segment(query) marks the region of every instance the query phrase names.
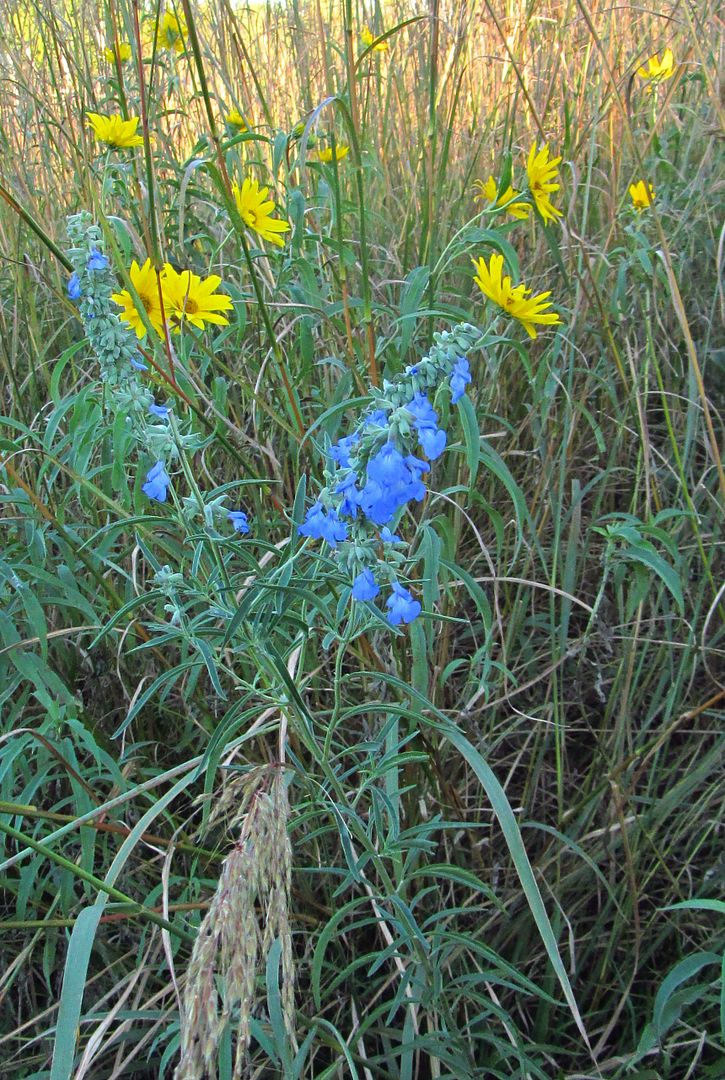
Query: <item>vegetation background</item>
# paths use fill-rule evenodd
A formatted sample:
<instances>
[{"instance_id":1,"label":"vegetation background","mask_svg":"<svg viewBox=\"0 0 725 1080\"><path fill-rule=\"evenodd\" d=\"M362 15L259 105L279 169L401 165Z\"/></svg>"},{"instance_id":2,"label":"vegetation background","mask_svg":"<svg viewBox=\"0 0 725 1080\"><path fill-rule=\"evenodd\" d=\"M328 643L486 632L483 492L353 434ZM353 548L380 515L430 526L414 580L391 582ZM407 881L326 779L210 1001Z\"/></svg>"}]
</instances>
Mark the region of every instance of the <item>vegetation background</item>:
<instances>
[{"instance_id":1,"label":"vegetation background","mask_svg":"<svg viewBox=\"0 0 725 1080\"><path fill-rule=\"evenodd\" d=\"M723 962L722 609L723 169L722 30L717 4L684 0L654 8L580 0L179 4L187 28L180 49L153 37L166 12L125 0L0 3L0 525L0 831L4 837L0 1054L3 1077L370 1077L721 1078L725 1072ZM464 320L494 331L486 350L471 355L474 427L449 417L450 450L435 467L430 498L406 524L426 617L398 635L375 624L349 635L333 566L297 547L301 477L316 491L324 467L319 437L344 434L343 413L382 373L390 378L430 346L432 332ZM250 513L251 537L220 547L241 601L235 636L219 632L209 535L144 499L140 462L104 422L97 366L67 292L66 216L84 208L102 225L120 282L133 256L219 274L235 308L228 328L184 339L177 373L159 360L149 378L206 441L192 462L202 501L233 492ZM529 146L545 142L561 157L558 223L482 217L472 183L512 172L520 189ZM549 290L563 323L531 341L473 289L470 260L503 245L512 270L536 292ZM213 180L218 166L268 183L294 234L283 250L247 251ZM154 139L144 149L105 154L86 125L87 111L143 116ZM670 46L676 74L653 86L637 68ZM627 188L643 177L655 186L654 206L636 213ZM361 152L327 166L317 152L333 136ZM159 592L153 574L165 563L184 576L176 594ZM103 57L123 41L132 47L123 64ZM388 47L365 46L365 25ZM206 913L218 936L197 934Z\"/></svg>"}]
</instances>

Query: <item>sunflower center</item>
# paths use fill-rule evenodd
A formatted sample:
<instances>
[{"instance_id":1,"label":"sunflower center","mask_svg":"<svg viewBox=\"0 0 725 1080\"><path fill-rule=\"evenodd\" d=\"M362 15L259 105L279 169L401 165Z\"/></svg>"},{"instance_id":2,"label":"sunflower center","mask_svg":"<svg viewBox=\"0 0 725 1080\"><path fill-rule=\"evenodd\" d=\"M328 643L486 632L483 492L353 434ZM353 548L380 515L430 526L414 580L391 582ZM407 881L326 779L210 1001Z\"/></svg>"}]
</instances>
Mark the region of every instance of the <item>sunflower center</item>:
<instances>
[{"instance_id":1,"label":"sunflower center","mask_svg":"<svg viewBox=\"0 0 725 1080\"><path fill-rule=\"evenodd\" d=\"M188 296L187 296L185 300L185 312L191 315L195 314L199 311L198 305L196 300Z\"/></svg>"}]
</instances>

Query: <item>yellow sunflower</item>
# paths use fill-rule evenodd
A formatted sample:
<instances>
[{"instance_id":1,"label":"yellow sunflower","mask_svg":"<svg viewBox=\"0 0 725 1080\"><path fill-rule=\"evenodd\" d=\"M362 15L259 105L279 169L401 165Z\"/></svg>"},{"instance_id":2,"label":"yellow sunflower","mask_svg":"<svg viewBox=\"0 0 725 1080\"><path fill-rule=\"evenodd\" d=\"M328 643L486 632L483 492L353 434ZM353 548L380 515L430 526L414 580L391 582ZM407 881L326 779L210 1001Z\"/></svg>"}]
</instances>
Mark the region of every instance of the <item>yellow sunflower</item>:
<instances>
[{"instance_id":1,"label":"yellow sunflower","mask_svg":"<svg viewBox=\"0 0 725 1080\"><path fill-rule=\"evenodd\" d=\"M147 259L141 268L134 259L129 270L130 278L150 323L160 336L163 331L163 322L158 273L152 265L151 260ZM120 320L128 324L135 332L140 340L146 335L147 331L136 306L133 298L127 289L118 293L112 294L111 298L124 309L119 315Z\"/></svg>"},{"instance_id":2,"label":"yellow sunflower","mask_svg":"<svg viewBox=\"0 0 725 1080\"><path fill-rule=\"evenodd\" d=\"M671 78L674 74L675 70L674 57L671 49L668 48L664 51L661 62L657 53L649 58L646 66L640 66L637 73L641 77L648 80L659 81L665 80Z\"/></svg>"},{"instance_id":3,"label":"yellow sunflower","mask_svg":"<svg viewBox=\"0 0 725 1080\"><path fill-rule=\"evenodd\" d=\"M538 337L534 324L553 325L561 323L559 315L555 312L546 310L552 306L548 299L550 292L541 293L534 296L527 295L531 292L523 283L513 286L510 276L503 276L503 268L504 260L501 254L493 253L490 258L488 267L483 258L471 259L477 272L474 279L484 295L495 303L510 315L522 323L527 333L532 339Z\"/></svg>"},{"instance_id":4,"label":"yellow sunflower","mask_svg":"<svg viewBox=\"0 0 725 1080\"><path fill-rule=\"evenodd\" d=\"M158 42L161 47L180 53L184 51L187 29L184 17L167 10L158 28Z\"/></svg>"},{"instance_id":5,"label":"yellow sunflower","mask_svg":"<svg viewBox=\"0 0 725 1080\"><path fill-rule=\"evenodd\" d=\"M490 203L494 203L496 207L505 207L508 213L520 220L528 219L531 209L530 203L522 202L511 202L521 193L509 185L502 195L497 199L498 186L492 174L487 181L475 180L474 186L479 192L473 199L478 200L485 200Z\"/></svg>"},{"instance_id":6,"label":"yellow sunflower","mask_svg":"<svg viewBox=\"0 0 725 1080\"><path fill-rule=\"evenodd\" d=\"M319 160L324 163L331 163L333 159L339 162L345 158L349 152L349 146L342 144L336 144L334 151L331 146L318 151Z\"/></svg>"},{"instance_id":7,"label":"yellow sunflower","mask_svg":"<svg viewBox=\"0 0 725 1080\"><path fill-rule=\"evenodd\" d=\"M360 36L361 40L366 48L371 47L376 38L366 24L361 31ZM374 45L373 52L381 52L388 51L389 47L389 43L386 39L385 41L379 41Z\"/></svg>"},{"instance_id":8,"label":"yellow sunflower","mask_svg":"<svg viewBox=\"0 0 725 1080\"><path fill-rule=\"evenodd\" d=\"M563 214L551 203L550 194L559 190L560 186L556 181L557 177L557 167L561 161L561 156L549 161L549 149L547 144L537 151L536 143L530 149L527 164L527 174L529 189L539 212L545 222L554 221Z\"/></svg>"},{"instance_id":9,"label":"yellow sunflower","mask_svg":"<svg viewBox=\"0 0 725 1080\"><path fill-rule=\"evenodd\" d=\"M267 198L270 190L266 187L260 188L257 180L247 176L243 182L241 190L237 184L233 184L233 192L238 212L246 226L254 230L261 238L281 247L285 246L282 234L290 229L288 222L271 216L276 208L274 202Z\"/></svg>"},{"instance_id":10,"label":"yellow sunflower","mask_svg":"<svg viewBox=\"0 0 725 1080\"><path fill-rule=\"evenodd\" d=\"M218 275L211 275L204 279L189 270L178 272L167 262L162 271L162 285L167 319L176 332L180 330L182 322L186 321L196 328L203 330L206 322L218 325L228 325L228 319L219 313L232 309L232 300L228 295L215 293L222 281Z\"/></svg>"},{"instance_id":11,"label":"yellow sunflower","mask_svg":"<svg viewBox=\"0 0 725 1080\"><path fill-rule=\"evenodd\" d=\"M630 186L629 191L634 208L639 212L651 206L655 198L655 192L651 183L640 180Z\"/></svg>"},{"instance_id":12,"label":"yellow sunflower","mask_svg":"<svg viewBox=\"0 0 725 1080\"><path fill-rule=\"evenodd\" d=\"M143 145L143 139L141 135L136 133L140 118L134 117L124 121L120 115L106 116L91 112L87 113L88 124L92 129L97 140L115 148L128 148Z\"/></svg>"},{"instance_id":13,"label":"yellow sunflower","mask_svg":"<svg viewBox=\"0 0 725 1080\"><path fill-rule=\"evenodd\" d=\"M126 62L131 59L132 53L130 44L126 42L121 42L118 47L118 58L121 63ZM114 64L116 54L113 48L108 47L104 49L104 55L109 64Z\"/></svg>"}]
</instances>

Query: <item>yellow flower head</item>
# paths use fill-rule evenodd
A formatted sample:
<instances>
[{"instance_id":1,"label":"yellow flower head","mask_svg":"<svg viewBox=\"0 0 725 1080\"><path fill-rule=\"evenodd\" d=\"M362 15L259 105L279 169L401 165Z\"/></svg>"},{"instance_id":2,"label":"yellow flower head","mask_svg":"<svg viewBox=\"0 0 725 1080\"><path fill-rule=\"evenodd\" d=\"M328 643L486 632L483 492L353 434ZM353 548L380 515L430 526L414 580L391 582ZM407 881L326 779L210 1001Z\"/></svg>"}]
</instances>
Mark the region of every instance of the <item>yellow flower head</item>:
<instances>
[{"instance_id":1,"label":"yellow flower head","mask_svg":"<svg viewBox=\"0 0 725 1080\"><path fill-rule=\"evenodd\" d=\"M554 221L563 214L551 203L550 194L559 190L560 185L555 182L557 178L557 167L561 161L561 156L549 161L549 149L546 143L538 152L535 143L529 153L527 164L527 173L529 189L539 212L545 222Z\"/></svg>"},{"instance_id":2,"label":"yellow flower head","mask_svg":"<svg viewBox=\"0 0 725 1080\"><path fill-rule=\"evenodd\" d=\"M473 184L479 193L473 198L478 201L485 200L490 203L494 203L496 207L506 207L507 212L519 220L527 220L532 207L527 202L511 202L521 194L510 185L497 200L498 186L492 174L486 182L477 179Z\"/></svg>"},{"instance_id":3,"label":"yellow flower head","mask_svg":"<svg viewBox=\"0 0 725 1080\"><path fill-rule=\"evenodd\" d=\"M167 320L176 332L180 331L182 322L186 321L197 328L203 330L206 322L218 325L228 325L228 319L219 313L230 310L232 306L231 297L216 292L221 282L221 278L215 274L203 279L189 270L178 272L168 263L163 268L161 278Z\"/></svg>"},{"instance_id":4,"label":"yellow flower head","mask_svg":"<svg viewBox=\"0 0 725 1080\"><path fill-rule=\"evenodd\" d=\"M660 62L658 54L653 55L647 62L647 66L641 66L637 72L642 78L650 80L659 81L665 80L671 78L675 71L674 58L671 48L666 48Z\"/></svg>"},{"instance_id":5,"label":"yellow flower head","mask_svg":"<svg viewBox=\"0 0 725 1080\"><path fill-rule=\"evenodd\" d=\"M330 163L334 160L339 161L343 160L349 153L349 146L342 144L336 144L333 156L333 147L328 147L318 151L319 160L324 163Z\"/></svg>"},{"instance_id":6,"label":"yellow flower head","mask_svg":"<svg viewBox=\"0 0 725 1080\"><path fill-rule=\"evenodd\" d=\"M639 212L649 207L653 202L655 198L655 192L651 183L640 180L630 186L629 191L635 209Z\"/></svg>"},{"instance_id":7,"label":"yellow flower head","mask_svg":"<svg viewBox=\"0 0 725 1080\"><path fill-rule=\"evenodd\" d=\"M129 276L152 326L160 336L163 330L162 309L159 288L159 275L148 258L141 268L134 259L131 265ZM140 339L146 335L147 331L129 290L124 290L119 293L112 294L111 298L124 309L119 316L121 320L129 325Z\"/></svg>"},{"instance_id":8,"label":"yellow flower head","mask_svg":"<svg viewBox=\"0 0 725 1080\"><path fill-rule=\"evenodd\" d=\"M257 180L247 177L243 182L241 190L237 184L233 184L233 192L238 212L246 225L258 233L260 237L280 247L284 246L284 241L281 235L290 229L289 223L285 221L272 216L275 209L274 201L266 199L270 190L266 187L260 189Z\"/></svg>"},{"instance_id":9,"label":"yellow flower head","mask_svg":"<svg viewBox=\"0 0 725 1080\"><path fill-rule=\"evenodd\" d=\"M477 272L474 279L484 295L495 303L510 315L522 323L529 337L536 338L537 334L535 324L553 325L561 323L559 315L555 312L546 310L552 306L547 299L552 293L546 292L531 296L526 296L531 292L523 283L513 286L509 275L503 276L503 268L504 260L501 254L493 253L490 258L489 267L483 258L471 260Z\"/></svg>"},{"instance_id":10,"label":"yellow flower head","mask_svg":"<svg viewBox=\"0 0 725 1080\"><path fill-rule=\"evenodd\" d=\"M244 119L238 109L233 108L227 116L227 123L232 126L237 128L241 131L247 131L248 129Z\"/></svg>"},{"instance_id":11,"label":"yellow flower head","mask_svg":"<svg viewBox=\"0 0 725 1080\"><path fill-rule=\"evenodd\" d=\"M185 47L185 38L187 34L187 28L184 18L170 11L166 11L158 29L158 43L163 48L172 49L178 53L183 52Z\"/></svg>"},{"instance_id":12,"label":"yellow flower head","mask_svg":"<svg viewBox=\"0 0 725 1080\"><path fill-rule=\"evenodd\" d=\"M370 47L377 38L366 24L361 31L360 36L361 40L366 48ZM379 41L374 45L373 52L381 52L388 51L389 47L389 43L386 39L385 41Z\"/></svg>"},{"instance_id":13,"label":"yellow flower head","mask_svg":"<svg viewBox=\"0 0 725 1080\"><path fill-rule=\"evenodd\" d=\"M126 42L121 42L118 47L118 58L121 63L126 62L131 59L132 53L130 44ZM115 58L116 54L113 48L107 48L103 49L105 58L110 64L115 64Z\"/></svg>"},{"instance_id":14,"label":"yellow flower head","mask_svg":"<svg viewBox=\"0 0 725 1080\"><path fill-rule=\"evenodd\" d=\"M115 115L107 117L93 112L87 112L88 124L92 129L97 140L114 148L127 148L144 144L142 136L136 133L139 122L138 116L124 121L120 115Z\"/></svg>"}]
</instances>

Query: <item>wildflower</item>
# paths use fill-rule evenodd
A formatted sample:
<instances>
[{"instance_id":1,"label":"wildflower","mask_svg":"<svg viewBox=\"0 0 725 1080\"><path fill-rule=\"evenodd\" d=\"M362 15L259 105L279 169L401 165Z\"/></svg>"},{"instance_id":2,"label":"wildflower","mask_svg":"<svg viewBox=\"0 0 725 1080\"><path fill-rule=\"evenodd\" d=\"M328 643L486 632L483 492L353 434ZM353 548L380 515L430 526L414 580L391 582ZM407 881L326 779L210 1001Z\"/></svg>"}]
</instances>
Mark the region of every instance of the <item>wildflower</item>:
<instances>
[{"instance_id":1,"label":"wildflower","mask_svg":"<svg viewBox=\"0 0 725 1080\"><path fill-rule=\"evenodd\" d=\"M317 502L307 511L305 522L298 529L299 534L315 539L325 539L331 547L335 548L337 544L346 540L348 534L347 527L344 522L340 521L337 511L333 509L326 512L321 503Z\"/></svg>"},{"instance_id":2,"label":"wildflower","mask_svg":"<svg viewBox=\"0 0 725 1080\"><path fill-rule=\"evenodd\" d=\"M388 619L391 624L398 625L402 622L408 624L419 616L422 609L420 603L413 597L411 593L397 582L392 582L392 593L386 601L386 606L389 610Z\"/></svg>"},{"instance_id":3,"label":"wildflower","mask_svg":"<svg viewBox=\"0 0 725 1080\"><path fill-rule=\"evenodd\" d=\"M519 220L527 220L532 207L527 202L514 202L510 201L522 194L509 185L501 196L497 198L498 186L493 176L491 174L486 182L479 180L475 181L474 186L480 193L474 197L476 201L485 199L490 203L494 203L496 207L506 207L507 212Z\"/></svg>"},{"instance_id":4,"label":"wildflower","mask_svg":"<svg viewBox=\"0 0 725 1080\"><path fill-rule=\"evenodd\" d=\"M105 255L96 248L93 248L88 258L87 263L87 269L90 271L101 271L107 269L109 265L109 260Z\"/></svg>"},{"instance_id":5,"label":"wildflower","mask_svg":"<svg viewBox=\"0 0 725 1080\"><path fill-rule=\"evenodd\" d=\"M247 131L248 129L247 125L244 119L238 109L233 108L227 116L226 120L229 125L237 128L241 131Z\"/></svg>"},{"instance_id":6,"label":"wildflower","mask_svg":"<svg viewBox=\"0 0 725 1080\"><path fill-rule=\"evenodd\" d=\"M185 37L187 33L186 24L182 16L178 16L172 12L166 11L158 30L158 43L163 48L172 49L178 53L183 52L185 47Z\"/></svg>"},{"instance_id":7,"label":"wildflower","mask_svg":"<svg viewBox=\"0 0 725 1080\"><path fill-rule=\"evenodd\" d=\"M398 535L393 533L387 526L383 526L380 532L380 538L383 543L403 543L402 539Z\"/></svg>"},{"instance_id":8,"label":"wildflower","mask_svg":"<svg viewBox=\"0 0 725 1080\"><path fill-rule=\"evenodd\" d=\"M339 513L345 516L355 518L357 515L361 493L357 486L355 473L350 472L346 478L335 488L336 494L343 494L343 500L339 508Z\"/></svg>"},{"instance_id":9,"label":"wildflower","mask_svg":"<svg viewBox=\"0 0 725 1080\"><path fill-rule=\"evenodd\" d=\"M162 503L166 501L168 488L171 482L164 465L163 461L157 461L157 463L151 468L146 477L146 481L142 486L142 490L149 498Z\"/></svg>"},{"instance_id":10,"label":"wildflower","mask_svg":"<svg viewBox=\"0 0 725 1080\"><path fill-rule=\"evenodd\" d=\"M92 129L97 140L110 146L118 149L135 147L143 144L143 137L136 133L140 118L134 117L124 121L120 115L106 116L91 112L87 113L88 124Z\"/></svg>"},{"instance_id":11,"label":"wildflower","mask_svg":"<svg viewBox=\"0 0 725 1080\"><path fill-rule=\"evenodd\" d=\"M350 452L359 441L359 436L354 433L352 435L341 438L338 442L330 447L328 453L330 457L344 468L350 468Z\"/></svg>"},{"instance_id":12,"label":"wildflower","mask_svg":"<svg viewBox=\"0 0 725 1080\"><path fill-rule=\"evenodd\" d=\"M159 287L159 275L148 258L141 268L134 259L128 274L141 302L150 323L160 336L163 330L162 308ZM146 334L146 328L129 291L123 289L121 292L112 294L111 299L124 308L119 317L135 331L138 339L142 339Z\"/></svg>"},{"instance_id":13,"label":"wildflower","mask_svg":"<svg viewBox=\"0 0 725 1080\"><path fill-rule=\"evenodd\" d=\"M648 59L646 67L642 66L638 68L638 75L643 78L655 82L663 81L672 77L675 71L674 58L671 48L668 48L664 51L661 62L657 53Z\"/></svg>"},{"instance_id":14,"label":"wildflower","mask_svg":"<svg viewBox=\"0 0 725 1080\"><path fill-rule=\"evenodd\" d=\"M362 601L367 601L372 600L379 594L380 590L370 569L365 569L354 579L352 590L352 596L355 600Z\"/></svg>"},{"instance_id":15,"label":"wildflower","mask_svg":"<svg viewBox=\"0 0 725 1080\"><path fill-rule=\"evenodd\" d=\"M531 292L523 283L513 286L509 275L503 276L503 266L504 260L501 254L493 253L488 267L483 257L472 261L478 272L474 280L486 297L490 299L510 315L522 323L529 337L536 338L535 324L554 325L562 322L557 312L547 311L551 304L547 299L552 293L546 292L531 296L526 296Z\"/></svg>"},{"instance_id":16,"label":"wildflower","mask_svg":"<svg viewBox=\"0 0 725 1080\"><path fill-rule=\"evenodd\" d=\"M67 284L67 291L68 295L71 300L78 300L81 294L81 285L79 276L77 272L73 272L70 277Z\"/></svg>"},{"instance_id":17,"label":"wildflower","mask_svg":"<svg viewBox=\"0 0 725 1080\"><path fill-rule=\"evenodd\" d=\"M241 534L245 534L249 532L249 527L247 514L241 510L237 511L229 511L226 518L231 522L235 531Z\"/></svg>"},{"instance_id":18,"label":"wildflower","mask_svg":"<svg viewBox=\"0 0 725 1080\"><path fill-rule=\"evenodd\" d=\"M104 53L105 59L111 64L115 63L116 55L120 63L126 62L131 59L132 53L130 44L126 42L119 43L117 52L112 48L105 48Z\"/></svg>"},{"instance_id":19,"label":"wildflower","mask_svg":"<svg viewBox=\"0 0 725 1080\"><path fill-rule=\"evenodd\" d=\"M148 408L149 413L163 420L167 420L170 410L168 406L158 405L154 403L151 403Z\"/></svg>"},{"instance_id":20,"label":"wildflower","mask_svg":"<svg viewBox=\"0 0 725 1080\"><path fill-rule=\"evenodd\" d=\"M641 180L629 186L629 193L633 203L634 209L640 212L650 206L653 202L655 198L655 192L651 183Z\"/></svg>"},{"instance_id":21,"label":"wildflower","mask_svg":"<svg viewBox=\"0 0 725 1080\"><path fill-rule=\"evenodd\" d=\"M427 463L411 456L404 457L393 443L386 443L368 463L366 483L360 494L359 500L362 510L370 520L379 525L387 524L404 504L411 500L421 501L425 495L425 487L420 478L422 473L429 470Z\"/></svg>"},{"instance_id":22,"label":"wildflower","mask_svg":"<svg viewBox=\"0 0 725 1080\"><path fill-rule=\"evenodd\" d=\"M241 190L237 184L233 184L233 192L238 212L245 224L259 234L262 238L280 247L284 246L284 241L280 234L288 231L290 227L288 222L272 217L275 207L274 201L266 199L270 190L266 187L260 188L257 180L247 177L243 182Z\"/></svg>"},{"instance_id":23,"label":"wildflower","mask_svg":"<svg viewBox=\"0 0 725 1080\"><path fill-rule=\"evenodd\" d=\"M388 51L389 47L388 41L379 41L373 46L373 42L375 42L376 38L371 31L369 27L365 25L360 33L361 40L366 48L372 46L374 52L381 52Z\"/></svg>"},{"instance_id":24,"label":"wildflower","mask_svg":"<svg viewBox=\"0 0 725 1080\"><path fill-rule=\"evenodd\" d=\"M318 153L319 160L324 163L330 163L334 160L339 161L343 160L349 153L349 146L342 144L335 144L334 151L332 146L319 150Z\"/></svg>"},{"instance_id":25,"label":"wildflower","mask_svg":"<svg viewBox=\"0 0 725 1080\"><path fill-rule=\"evenodd\" d=\"M538 152L535 143L530 150L527 163L527 173L529 189L539 212L545 223L563 215L552 203L550 199L550 194L559 190L560 185L555 182L557 177L557 166L562 160L560 156L549 161L549 149L546 143Z\"/></svg>"},{"instance_id":26,"label":"wildflower","mask_svg":"<svg viewBox=\"0 0 725 1080\"><path fill-rule=\"evenodd\" d=\"M148 366L146 365L136 358L131 358L130 360L131 366L135 369L139 371L148 371Z\"/></svg>"},{"instance_id":27,"label":"wildflower","mask_svg":"<svg viewBox=\"0 0 725 1080\"><path fill-rule=\"evenodd\" d=\"M433 408L428 398L422 392L418 392L406 406L407 411L414 416L414 424L418 433L419 442L425 454L432 460L436 459L445 449L446 441L446 432L438 428L438 415Z\"/></svg>"},{"instance_id":28,"label":"wildflower","mask_svg":"<svg viewBox=\"0 0 725 1080\"><path fill-rule=\"evenodd\" d=\"M465 393L466 384L470 383L472 378L468 361L465 357L458 357L455 363L450 377L451 401L454 405Z\"/></svg>"},{"instance_id":29,"label":"wildflower","mask_svg":"<svg viewBox=\"0 0 725 1080\"><path fill-rule=\"evenodd\" d=\"M168 262L162 270L162 285L167 317L171 325L178 331L184 319L197 328L203 330L205 322L220 325L228 325L228 319L219 313L230 310L233 302L228 295L215 293L221 282L220 276L212 275L203 280L189 269L178 273Z\"/></svg>"}]
</instances>

